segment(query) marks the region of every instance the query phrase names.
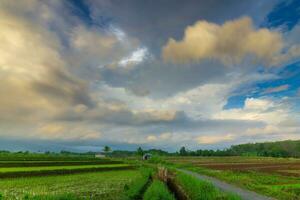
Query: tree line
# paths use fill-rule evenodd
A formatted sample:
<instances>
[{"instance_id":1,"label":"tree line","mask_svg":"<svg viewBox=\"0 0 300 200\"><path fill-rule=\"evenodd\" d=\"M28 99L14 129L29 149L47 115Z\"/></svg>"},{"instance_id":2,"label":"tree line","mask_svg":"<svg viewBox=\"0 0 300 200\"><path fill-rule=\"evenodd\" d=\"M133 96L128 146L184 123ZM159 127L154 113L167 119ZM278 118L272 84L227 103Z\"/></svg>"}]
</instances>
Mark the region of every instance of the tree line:
<instances>
[{"instance_id":1,"label":"tree line","mask_svg":"<svg viewBox=\"0 0 300 200\"><path fill-rule=\"evenodd\" d=\"M195 150L190 150L185 147L181 147L177 152L170 152L159 149L152 149L144 150L140 147L133 151L119 150L113 150L108 145L99 150L109 157L120 157L137 156L141 156L147 153L154 155L163 156L253 156L276 157L293 157L300 158L300 140L287 140L285 141L271 142L253 143L241 144L237 145L233 145L229 148L221 150L205 150L201 149ZM51 156L82 156L93 157L98 152L94 152L76 153L67 151L55 152L51 152L43 152L44 155ZM27 151L21 152L23 151L18 152L0 151L0 158L10 156L17 157L21 155L26 156L36 156L40 157L42 152L38 153L32 153Z\"/></svg>"},{"instance_id":2,"label":"tree line","mask_svg":"<svg viewBox=\"0 0 300 200\"><path fill-rule=\"evenodd\" d=\"M287 140L285 141L270 142L254 143L250 143L235 145L233 145L229 148L221 150L205 150L207 149L189 150L183 146L176 152L172 153L158 149L154 149L144 150L140 147L135 151L112 151L111 154L113 156L131 156L142 155L148 153L155 155L164 156L253 156L276 157L300 157L300 140Z\"/></svg>"},{"instance_id":3,"label":"tree line","mask_svg":"<svg viewBox=\"0 0 300 200\"><path fill-rule=\"evenodd\" d=\"M233 145L230 148L222 150L202 150L190 151L185 148L186 147L181 147L179 151L179 155L184 156L253 156L276 157L300 157L300 140L288 140L284 141L271 142L253 143L249 143L245 144Z\"/></svg>"}]
</instances>

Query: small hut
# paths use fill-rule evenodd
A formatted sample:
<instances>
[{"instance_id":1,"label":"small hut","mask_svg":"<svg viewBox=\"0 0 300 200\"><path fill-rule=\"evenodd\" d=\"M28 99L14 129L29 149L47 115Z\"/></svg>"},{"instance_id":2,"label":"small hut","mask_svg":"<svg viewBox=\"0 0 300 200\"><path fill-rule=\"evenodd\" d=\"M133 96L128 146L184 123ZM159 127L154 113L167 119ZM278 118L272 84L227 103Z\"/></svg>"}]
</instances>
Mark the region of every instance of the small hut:
<instances>
[{"instance_id":1,"label":"small hut","mask_svg":"<svg viewBox=\"0 0 300 200\"><path fill-rule=\"evenodd\" d=\"M153 156L149 153L147 153L143 155L143 160L148 160Z\"/></svg>"}]
</instances>

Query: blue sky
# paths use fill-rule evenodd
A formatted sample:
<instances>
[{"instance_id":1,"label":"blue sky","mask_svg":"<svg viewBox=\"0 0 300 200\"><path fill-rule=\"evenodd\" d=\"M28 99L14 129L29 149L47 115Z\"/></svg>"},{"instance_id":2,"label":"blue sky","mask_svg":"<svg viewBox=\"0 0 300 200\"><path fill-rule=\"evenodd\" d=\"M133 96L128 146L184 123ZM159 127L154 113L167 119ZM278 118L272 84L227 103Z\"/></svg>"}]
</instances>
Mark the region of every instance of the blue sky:
<instances>
[{"instance_id":1,"label":"blue sky","mask_svg":"<svg viewBox=\"0 0 300 200\"><path fill-rule=\"evenodd\" d=\"M284 67L280 70L275 73L279 76L275 79L269 80L256 83L250 87L252 91L245 94L244 95L241 89L236 91L237 95L232 96L228 98L228 101L224 108L226 109L235 108L240 108L244 106L244 102L246 98L253 97L253 98L268 97L282 98L283 97L293 97L297 96L298 91L300 83L299 77L300 71L299 62L295 62ZM282 86L286 86L281 89L270 93L264 91L271 88L277 88Z\"/></svg>"},{"instance_id":2,"label":"blue sky","mask_svg":"<svg viewBox=\"0 0 300 200\"><path fill-rule=\"evenodd\" d=\"M300 138L300 101L300 37L299 14L300 5L298 0L250 1L227 0L221 4L218 0L211 1L193 0L185 2L179 0L153 1L131 0L127 1L107 0L99 1L85 0L52 1L26 0L20 2L4 0L0 7L0 75L2 82L0 89L0 146L5 149L14 150L56 150L89 151L108 145L116 149L157 148L174 151L185 145L189 149L210 149L225 148L239 143L283 140Z\"/></svg>"}]
</instances>

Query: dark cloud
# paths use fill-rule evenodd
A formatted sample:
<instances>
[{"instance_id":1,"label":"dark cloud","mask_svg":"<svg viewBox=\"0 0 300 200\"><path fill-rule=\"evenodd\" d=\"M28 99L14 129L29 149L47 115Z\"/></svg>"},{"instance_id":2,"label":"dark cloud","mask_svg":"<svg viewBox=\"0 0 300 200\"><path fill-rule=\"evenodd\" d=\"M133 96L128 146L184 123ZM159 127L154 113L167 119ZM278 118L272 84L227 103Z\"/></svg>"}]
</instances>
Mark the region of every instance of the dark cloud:
<instances>
[{"instance_id":1,"label":"dark cloud","mask_svg":"<svg viewBox=\"0 0 300 200\"><path fill-rule=\"evenodd\" d=\"M61 69L49 69L45 78L39 81L32 81L32 88L34 89L43 96L50 100L55 101L63 102L63 104L68 103L68 102L72 105L82 104L88 107L93 107L94 103L91 98L89 92L88 85L80 79L77 79L73 76L69 74Z\"/></svg>"},{"instance_id":2,"label":"dark cloud","mask_svg":"<svg viewBox=\"0 0 300 200\"><path fill-rule=\"evenodd\" d=\"M117 0L109 1L104 0L99 2L89 1L93 19L97 20L98 16L109 16L113 19L111 24L121 28L127 35L139 39L141 44L148 48L150 53L154 55L154 59L146 60L128 72L124 72L124 69L118 69L102 68L101 71L103 80L110 85L114 87L124 87L131 91L138 96L143 96L148 95L153 98L162 98L171 96L179 92L187 90L206 83L219 83L228 81L227 74L233 71L237 73L241 71L246 74L249 73L249 68L255 68L254 64L227 67L217 61L207 60L201 63L187 64L177 65L165 63L161 61L161 47L166 44L169 38L181 39L185 29L189 26L200 20L204 20L221 24L229 20L236 19L242 16L250 16L255 22L262 21L266 13L271 10L276 1L272 2L263 2L258 4L248 1L227 0L221 4L215 0L211 1L193 0L184 2L180 1L165 0L160 2L132 0L126 2Z\"/></svg>"},{"instance_id":3,"label":"dark cloud","mask_svg":"<svg viewBox=\"0 0 300 200\"><path fill-rule=\"evenodd\" d=\"M178 92L183 91L208 83L222 83L228 78L225 74L229 72L231 69L217 62L211 61L206 61L200 64L180 65L175 65L164 63L159 61L153 62L146 62L139 65L129 73L119 73L118 71L105 68L102 69L103 79L110 85L114 87L124 87L128 89L139 96L148 95L154 98L162 98L172 96ZM143 91L143 95L139 94Z\"/></svg>"},{"instance_id":4,"label":"dark cloud","mask_svg":"<svg viewBox=\"0 0 300 200\"><path fill-rule=\"evenodd\" d=\"M112 22L120 26L127 33L138 38L146 45L152 49L160 49L170 36L175 38L182 37L184 29L189 25L193 24L199 20L205 20L219 23L247 15L253 17L255 21L261 21L266 13L270 10L277 1L266 1L258 3L254 3L251 1L227 0L221 2L217 0L208 1L204 0L192 0L183 2L180 0L164 0L159 2L150 0L141 1L139 0L128 0L130 1L115 0L109 1L107 0L101 1L89 1L93 18L96 22L99 17L107 16L112 18Z\"/></svg>"},{"instance_id":5,"label":"dark cloud","mask_svg":"<svg viewBox=\"0 0 300 200\"><path fill-rule=\"evenodd\" d=\"M184 112L153 110L155 111L142 111L134 112L130 109L126 107L123 107L123 105L113 104L109 102L102 102L98 107L91 109L87 109L80 111L76 109L69 108L61 111L58 115L53 118L54 121L60 121L73 122L84 121L88 123L105 124L113 124L119 126L148 126L153 125L168 124L181 119Z\"/></svg>"}]
</instances>

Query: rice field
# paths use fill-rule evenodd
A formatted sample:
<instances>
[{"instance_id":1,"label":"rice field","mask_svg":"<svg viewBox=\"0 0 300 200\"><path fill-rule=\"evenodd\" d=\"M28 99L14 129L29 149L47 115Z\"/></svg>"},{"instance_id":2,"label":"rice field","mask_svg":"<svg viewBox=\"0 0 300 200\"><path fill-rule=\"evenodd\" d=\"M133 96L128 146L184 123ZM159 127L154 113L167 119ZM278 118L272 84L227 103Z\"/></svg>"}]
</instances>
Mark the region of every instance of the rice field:
<instances>
[{"instance_id":1,"label":"rice field","mask_svg":"<svg viewBox=\"0 0 300 200\"><path fill-rule=\"evenodd\" d=\"M216 170L226 170L242 172L243 171L251 171L267 173L271 174L289 176L293 177L297 176L300 177L300 159L290 158L278 158L256 157L215 157L211 158L199 157L188 157L184 158L170 158L169 161L174 163L181 164L191 164L196 167L201 167Z\"/></svg>"},{"instance_id":2,"label":"rice field","mask_svg":"<svg viewBox=\"0 0 300 200\"><path fill-rule=\"evenodd\" d=\"M135 179L141 178L141 173L134 165L130 165L119 161L108 159L93 159L91 158L85 159L81 157L73 157L73 159L62 160L52 157L48 160L40 156L34 160L10 159L0 161L0 200L31 199L39 200L54 199L66 199L64 200L83 199L124 200L124 187L131 184Z\"/></svg>"},{"instance_id":3,"label":"rice field","mask_svg":"<svg viewBox=\"0 0 300 200\"><path fill-rule=\"evenodd\" d=\"M168 162L173 163L177 166L195 171L199 173L209 175L250 190L252 190L267 196L273 197L280 200L300 200L300 160L292 158L276 158L254 157L236 157L173 157L167 158Z\"/></svg>"},{"instance_id":4,"label":"rice field","mask_svg":"<svg viewBox=\"0 0 300 200\"><path fill-rule=\"evenodd\" d=\"M164 177L165 172L159 167L158 174L153 171L158 163L148 162L153 168L139 168L147 163L141 163L136 161L129 164L118 161L108 159L98 160L79 160L57 161L50 160L30 161L0 161L0 199L7 200L13 199L42 200L79 200L83 199L120 200L138 200L155 198L158 199L164 198L181 200L180 196L185 195L191 200L206 199L223 199L234 200L240 198L234 194L228 194L220 191L210 184L193 178L180 173L172 172ZM199 157L168 157L166 158L161 158L164 162L173 163L173 166L185 168L200 173L216 177L231 183L280 200L298 200L300 195L300 179L298 175L300 170L297 168L299 161L298 159L285 159L242 157L211 157L207 158ZM264 172L264 168L271 169L267 167L271 167L273 171ZM177 188L181 188L181 193Z\"/></svg>"},{"instance_id":5,"label":"rice field","mask_svg":"<svg viewBox=\"0 0 300 200\"><path fill-rule=\"evenodd\" d=\"M21 199L28 194L30 196L35 195L55 195L72 194L78 197L89 199L118 200L123 200L124 185L129 184L136 179L140 178L141 175L138 170L122 170L120 171L114 171L86 173L81 174L35 177L12 178L6 179L0 179L0 192L3 196L5 200Z\"/></svg>"}]
</instances>

